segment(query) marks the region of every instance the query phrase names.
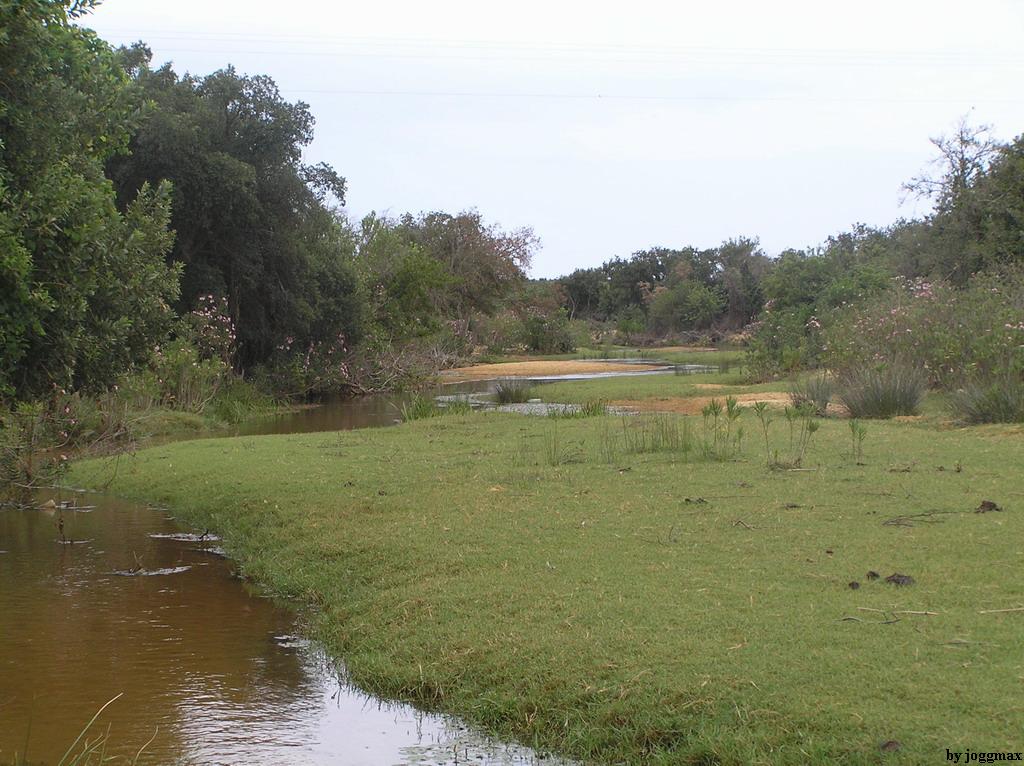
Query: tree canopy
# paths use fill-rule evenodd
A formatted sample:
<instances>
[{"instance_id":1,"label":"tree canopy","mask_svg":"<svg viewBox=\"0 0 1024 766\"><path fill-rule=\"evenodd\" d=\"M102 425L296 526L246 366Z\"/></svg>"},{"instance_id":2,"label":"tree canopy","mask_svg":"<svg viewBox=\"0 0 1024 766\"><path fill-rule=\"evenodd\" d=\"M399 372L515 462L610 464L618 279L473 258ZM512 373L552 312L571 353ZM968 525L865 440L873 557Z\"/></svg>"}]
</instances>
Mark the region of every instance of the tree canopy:
<instances>
[{"instance_id":1,"label":"tree canopy","mask_svg":"<svg viewBox=\"0 0 1024 766\"><path fill-rule=\"evenodd\" d=\"M165 184L142 184L125 198L123 214L115 205L114 189L104 175L104 163L127 146L141 104L108 45L91 32L72 23L94 3L28 0L0 5L0 145L0 393L22 397L44 394L55 387L103 386L142 357L174 318L169 305L178 295L178 269L163 262L173 237L167 229L171 188Z\"/></svg>"}]
</instances>

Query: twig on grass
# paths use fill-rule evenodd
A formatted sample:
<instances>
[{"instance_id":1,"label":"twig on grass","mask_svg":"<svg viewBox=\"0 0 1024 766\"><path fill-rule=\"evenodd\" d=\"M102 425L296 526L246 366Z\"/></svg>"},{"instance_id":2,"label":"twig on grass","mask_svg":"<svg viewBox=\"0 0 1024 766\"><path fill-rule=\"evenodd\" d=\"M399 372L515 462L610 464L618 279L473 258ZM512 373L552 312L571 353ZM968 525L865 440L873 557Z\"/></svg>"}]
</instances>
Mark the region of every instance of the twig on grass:
<instances>
[{"instance_id":1,"label":"twig on grass","mask_svg":"<svg viewBox=\"0 0 1024 766\"><path fill-rule=\"evenodd\" d=\"M942 514L958 514L962 511L948 511L934 510L915 514L898 516L883 522L884 526L897 526L912 527L915 522L928 523L942 523L943 519L932 519L930 517Z\"/></svg>"},{"instance_id":2,"label":"twig on grass","mask_svg":"<svg viewBox=\"0 0 1024 766\"><path fill-rule=\"evenodd\" d=\"M1022 607L1017 607L1001 609L987 610L981 610L977 613L982 614L1004 613L1015 612L1024 612L1024 606L1020 606Z\"/></svg>"}]
</instances>

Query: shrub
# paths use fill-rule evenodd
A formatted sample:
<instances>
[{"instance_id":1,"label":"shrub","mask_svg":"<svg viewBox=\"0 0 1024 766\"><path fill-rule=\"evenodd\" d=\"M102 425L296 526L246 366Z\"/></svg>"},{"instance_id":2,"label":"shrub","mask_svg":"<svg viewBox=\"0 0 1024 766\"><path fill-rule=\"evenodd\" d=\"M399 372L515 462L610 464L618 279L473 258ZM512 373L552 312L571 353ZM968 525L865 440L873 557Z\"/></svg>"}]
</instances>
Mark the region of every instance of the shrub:
<instances>
[{"instance_id":1,"label":"shrub","mask_svg":"<svg viewBox=\"0 0 1024 766\"><path fill-rule=\"evenodd\" d=\"M971 381L953 394L951 404L956 417L966 423L1024 423L1024 382L1021 378L1009 375L1004 375L984 381Z\"/></svg>"},{"instance_id":2,"label":"shrub","mask_svg":"<svg viewBox=\"0 0 1024 766\"><path fill-rule=\"evenodd\" d=\"M554 315L546 315L532 310L529 315L523 318L521 328L521 339L524 346L531 351L548 354L559 353L567 353L573 351L575 347L572 336L570 335L568 321L563 310Z\"/></svg>"},{"instance_id":3,"label":"shrub","mask_svg":"<svg viewBox=\"0 0 1024 766\"><path fill-rule=\"evenodd\" d=\"M824 372L813 375L796 379L791 383L789 393L791 401L796 408L807 405L812 407L816 415L823 417L827 414L827 408L833 393L833 382L830 376Z\"/></svg>"},{"instance_id":4,"label":"shrub","mask_svg":"<svg viewBox=\"0 0 1024 766\"><path fill-rule=\"evenodd\" d=\"M839 311L828 319L824 337L827 361L830 366L841 369L899 363L916 367L925 374L929 384L951 389L960 385L966 375L973 379L990 380L1004 375L1021 374L1024 370L1024 269L1012 269L1001 275L978 275L962 290L946 284L896 279L888 291L865 302Z\"/></svg>"},{"instance_id":5,"label":"shrub","mask_svg":"<svg viewBox=\"0 0 1024 766\"><path fill-rule=\"evenodd\" d=\"M927 379L924 372L907 364L891 364L886 366L849 371L841 376L839 399L854 418L869 418L884 419L899 415L913 415L918 413L920 404L927 387Z\"/></svg>"},{"instance_id":6,"label":"shrub","mask_svg":"<svg viewBox=\"0 0 1024 766\"><path fill-rule=\"evenodd\" d=\"M744 363L755 380L768 380L818 363L820 343L818 339L820 323L811 313L811 308L803 306L778 310L766 309L757 323L751 326L751 335L748 341Z\"/></svg>"},{"instance_id":7,"label":"shrub","mask_svg":"<svg viewBox=\"0 0 1024 766\"><path fill-rule=\"evenodd\" d=\"M64 455L55 454L62 445L57 434L59 426L55 426L52 416L39 403L20 403L11 411L0 414L0 500L21 503L29 503L32 489L55 481L65 464Z\"/></svg>"},{"instance_id":8,"label":"shrub","mask_svg":"<svg viewBox=\"0 0 1024 766\"><path fill-rule=\"evenodd\" d=\"M520 403L525 403L531 398L532 392L532 387L529 381L516 379L501 380L496 384L495 391L495 396L497 403L501 404Z\"/></svg>"}]
</instances>

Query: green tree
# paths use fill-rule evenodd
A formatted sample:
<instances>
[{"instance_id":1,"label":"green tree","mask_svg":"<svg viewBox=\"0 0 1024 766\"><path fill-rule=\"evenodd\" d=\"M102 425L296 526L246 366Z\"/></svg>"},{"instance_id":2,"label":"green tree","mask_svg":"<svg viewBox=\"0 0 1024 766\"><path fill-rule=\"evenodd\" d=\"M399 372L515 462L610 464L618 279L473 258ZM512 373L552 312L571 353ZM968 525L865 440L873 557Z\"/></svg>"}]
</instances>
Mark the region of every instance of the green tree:
<instances>
[{"instance_id":1,"label":"green tree","mask_svg":"<svg viewBox=\"0 0 1024 766\"><path fill-rule=\"evenodd\" d=\"M167 229L170 190L168 186L142 187L126 201L127 213L118 213L113 188L103 175L103 162L125 147L140 105L111 49L92 32L73 23L96 4L87 0L29 0L0 4L0 200L0 350L0 394L32 398L58 387L103 385L144 357L174 319L168 304L177 298L178 270L164 266L164 255L172 241Z\"/></svg>"},{"instance_id":2,"label":"green tree","mask_svg":"<svg viewBox=\"0 0 1024 766\"><path fill-rule=\"evenodd\" d=\"M302 148L312 140L314 120L306 104L285 102L271 77L239 75L231 66L204 77L178 77L169 66L151 69L149 50L139 44L119 52L122 67L148 105L145 118L131 141L129 154L113 157L107 165L122 204L145 184L168 179L175 185L171 224L178 234L170 259L184 268L179 309L190 310L202 295L226 296L238 334L238 362L244 369L267 360L286 339L299 348L344 336L351 343L359 339L365 312L352 263L356 241L330 207L344 202L345 181L327 165L305 166L301 161Z\"/></svg>"}]
</instances>

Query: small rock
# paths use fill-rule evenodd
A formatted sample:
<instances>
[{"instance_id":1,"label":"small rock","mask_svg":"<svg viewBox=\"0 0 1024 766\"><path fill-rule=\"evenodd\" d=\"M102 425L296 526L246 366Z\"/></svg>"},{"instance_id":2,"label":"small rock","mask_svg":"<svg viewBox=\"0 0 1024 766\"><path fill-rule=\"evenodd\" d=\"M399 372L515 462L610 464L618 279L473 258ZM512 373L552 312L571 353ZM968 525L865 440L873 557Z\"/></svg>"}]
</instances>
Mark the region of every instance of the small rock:
<instances>
[{"instance_id":1,"label":"small rock","mask_svg":"<svg viewBox=\"0 0 1024 766\"><path fill-rule=\"evenodd\" d=\"M993 501L987 500L983 500L975 510L976 513L997 512L1004 510Z\"/></svg>"},{"instance_id":2,"label":"small rock","mask_svg":"<svg viewBox=\"0 0 1024 766\"><path fill-rule=\"evenodd\" d=\"M876 580L880 578L880 574L873 570L867 572L866 579L871 580Z\"/></svg>"},{"instance_id":3,"label":"small rock","mask_svg":"<svg viewBox=\"0 0 1024 766\"><path fill-rule=\"evenodd\" d=\"M885 578L885 582L895 585L899 587L912 585L915 584L914 578L908 575L897 573L895 573Z\"/></svg>"},{"instance_id":4,"label":"small rock","mask_svg":"<svg viewBox=\"0 0 1024 766\"><path fill-rule=\"evenodd\" d=\"M851 581L848 585L848 587L852 590L856 590L860 588L860 583L857 581Z\"/></svg>"}]
</instances>

